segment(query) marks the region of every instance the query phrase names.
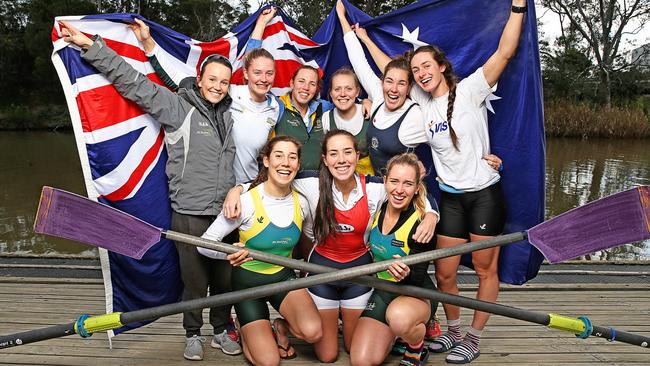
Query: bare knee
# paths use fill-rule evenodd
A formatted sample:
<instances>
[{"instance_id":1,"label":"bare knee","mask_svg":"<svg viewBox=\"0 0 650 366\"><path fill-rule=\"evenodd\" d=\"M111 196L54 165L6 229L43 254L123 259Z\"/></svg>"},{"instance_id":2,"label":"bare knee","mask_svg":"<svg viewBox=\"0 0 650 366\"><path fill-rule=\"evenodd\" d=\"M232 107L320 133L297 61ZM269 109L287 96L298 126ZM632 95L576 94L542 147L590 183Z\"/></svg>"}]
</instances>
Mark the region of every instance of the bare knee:
<instances>
[{"instance_id":1,"label":"bare knee","mask_svg":"<svg viewBox=\"0 0 650 366\"><path fill-rule=\"evenodd\" d=\"M309 343L315 343L321 340L323 335L321 322L307 322L299 326L299 331L300 329L302 339Z\"/></svg>"},{"instance_id":2,"label":"bare knee","mask_svg":"<svg viewBox=\"0 0 650 366\"><path fill-rule=\"evenodd\" d=\"M279 353L275 352L275 353L271 352L273 353L269 353L262 355L255 355L253 358L252 363L257 366L276 366L280 364L280 360Z\"/></svg>"},{"instance_id":3,"label":"bare knee","mask_svg":"<svg viewBox=\"0 0 650 366\"><path fill-rule=\"evenodd\" d=\"M457 275L455 271L440 271L436 269L435 275L438 287L443 290L451 287L455 286L457 279Z\"/></svg>"},{"instance_id":4,"label":"bare knee","mask_svg":"<svg viewBox=\"0 0 650 366\"><path fill-rule=\"evenodd\" d=\"M409 313L407 315L403 309L394 310L386 314L387 322L392 332L396 335L401 336L408 333L411 329L413 327L413 323L410 319Z\"/></svg>"},{"instance_id":5,"label":"bare knee","mask_svg":"<svg viewBox=\"0 0 650 366\"><path fill-rule=\"evenodd\" d=\"M338 350L331 350L333 351L317 352L317 357L321 363L333 363L337 361L338 357Z\"/></svg>"},{"instance_id":6,"label":"bare knee","mask_svg":"<svg viewBox=\"0 0 650 366\"><path fill-rule=\"evenodd\" d=\"M497 266L489 265L485 265L481 263L477 263L473 262L474 269L479 280L479 281L494 280L498 280L498 273Z\"/></svg>"},{"instance_id":7,"label":"bare knee","mask_svg":"<svg viewBox=\"0 0 650 366\"><path fill-rule=\"evenodd\" d=\"M351 365L356 366L374 366L379 365L385 360L377 360L377 352L353 352L350 356Z\"/></svg>"}]
</instances>

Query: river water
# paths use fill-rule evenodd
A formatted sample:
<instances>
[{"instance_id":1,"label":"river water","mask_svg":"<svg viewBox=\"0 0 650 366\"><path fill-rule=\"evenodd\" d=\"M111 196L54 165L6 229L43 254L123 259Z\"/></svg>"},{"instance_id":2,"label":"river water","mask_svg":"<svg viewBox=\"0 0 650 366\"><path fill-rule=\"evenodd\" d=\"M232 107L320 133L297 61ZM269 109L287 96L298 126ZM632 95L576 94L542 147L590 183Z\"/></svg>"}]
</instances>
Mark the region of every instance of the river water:
<instances>
[{"instance_id":1,"label":"river water","mask_svg":"<svg viewBox=\"0 0 650 366\"><path fill-rule=\"evenodd\" d=\"M66 240L33 234L32 228L41 187L47 185L85 195L85 190L74 138L71 133L29 132L0 132L0 253L90 256L95 255L95 250L91 247ZM603 140L548 139L547 146L546 193L546 217L549 218L598 198L640 185L650 185L650 140ZM650 239L587 256L587 260L650 260Z\"/></svg>"}]
</instances>

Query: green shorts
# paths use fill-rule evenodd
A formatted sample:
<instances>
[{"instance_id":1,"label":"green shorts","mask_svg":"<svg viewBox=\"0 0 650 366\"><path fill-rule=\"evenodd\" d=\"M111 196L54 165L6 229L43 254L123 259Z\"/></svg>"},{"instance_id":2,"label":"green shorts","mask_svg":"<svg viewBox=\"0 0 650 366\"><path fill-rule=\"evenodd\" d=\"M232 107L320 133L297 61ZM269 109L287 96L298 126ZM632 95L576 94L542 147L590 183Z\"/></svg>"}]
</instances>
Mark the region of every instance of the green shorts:
<instances>
[{"instance_id":1,"label":"green shorts","mask_svg":"<svg viewBox=\"0 0 650 366\"><path fill-rule=\"evenodd\" d=\"M388 305L396 298L401 295L380 290L375 289L368 301L365 309L360 316L372 318L387 325L387 323L385 316ZM428 275L421 287L427 289L435 290L436 288ZM429 300L431 304L432 314L434 314L438 304L436 301Z\"/></svg>"},{"instance_id":2,"label":"green shorts","mask_svg":"<svg viewBox=\"0 0 650 366\"><path fill-rule=\"evenodd\" d=\"M274 274L262 274L244 269L240 267L233 267L231 277L232 290L234 291L246 289L269 284L292 280L296 278L294 271L290 269L285 268ZM254 321L264 319L270 319L270 314L268 308L267 301L278 311L283 300L287 296L288 292L280 293L265 297L241 302L234 305L238 320L241 326Z\"/></svg>"}]
</instances>

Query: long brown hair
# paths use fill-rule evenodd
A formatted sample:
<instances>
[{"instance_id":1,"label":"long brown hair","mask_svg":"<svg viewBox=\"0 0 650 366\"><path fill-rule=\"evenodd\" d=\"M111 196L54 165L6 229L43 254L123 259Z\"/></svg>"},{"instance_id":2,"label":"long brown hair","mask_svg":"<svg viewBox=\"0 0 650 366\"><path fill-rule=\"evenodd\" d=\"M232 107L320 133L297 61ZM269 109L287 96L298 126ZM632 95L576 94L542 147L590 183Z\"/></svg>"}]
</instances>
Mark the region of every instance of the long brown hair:
<instances>
[{"instance_id":1,"label":"long brown hair","mask_svg":"<svg viewBox=\"0 0 650 366\"><path fill-rule=\"evenodd\" d=\"M267 50L263 48L256 48L246 53L244 57L244 69L248 70L248 69L253 61L258 58L263 58L261 57L267 58L274 62L274 58L271 53Z\"/></svg>"},{"instance_id":2,"label":"long brown hair","mask_svg":"<svg viewBox=\"0 0 650 366\"><path fill-rule=\"evenodd\" d=\"M321 147L321 161L319 167L319 200L316 209L316 215L314 219L314 237L317 244L322 242L328 235L336 235L336 227L338 223L335 218L335 208L332 187L334 183L332 174L324 163L322 157L326 156L329 140L336 136L348 136L353 143L355 151L359 151L358 141L349 131L335 129L330 131L324 136Z\"/></svg>"},{"instance_id":3,"label":"long brown hair","mask_svg":"<svg viewBox=\"0 0 650 366\"><path fill-rule=\"evenodd\" d=\"M456 95L456 89L458 81L458 78L454 72L453 67L443 50L436 46L431 45L427 45L419 48L410 54L409 61L414 55L425 52L430 53L435 62L445 67L443 74L443 76L449 88L447 112L447 120L450 131L450 136L454 147L458 152L458 138L452 126L452 117Z\"/></svg>"},{"instance_id":4,"label":"long brown hair","mask_svg":"<svg viewBox=\"0 0 650 366\"><path fill-rule=\"evenodd\" d=\"M280 142L290 142L294 144L297 148L297 153L300 160L302 144L295 138L291 136L283 135L279 135L281 136L276 136L267 142L263 147L260 152L260 160L263 160L264 157L269 158L272 151L275 145ZM268 180L268 168L261 163L258 174L251 184L249 189L254 187Z\"/></svg>"},{"instance_id":5,"label":"long brown hair","mask_svg":"<svg viewBox=\"0 0 650 366\"><path fill-rule=\"evenodd\" d=\"M424 217L425 213L427 194L427 189L420 171L419 160L416 154L410 153L403 153L395 156L390 159L387 164L387 173L385 177L386 180L390 173L391 169L397 165L404 165L413 168L416 174L416 181L417 187L415 195L413 198L412 202L421 220Z\"/></svg>"}]
</instances>

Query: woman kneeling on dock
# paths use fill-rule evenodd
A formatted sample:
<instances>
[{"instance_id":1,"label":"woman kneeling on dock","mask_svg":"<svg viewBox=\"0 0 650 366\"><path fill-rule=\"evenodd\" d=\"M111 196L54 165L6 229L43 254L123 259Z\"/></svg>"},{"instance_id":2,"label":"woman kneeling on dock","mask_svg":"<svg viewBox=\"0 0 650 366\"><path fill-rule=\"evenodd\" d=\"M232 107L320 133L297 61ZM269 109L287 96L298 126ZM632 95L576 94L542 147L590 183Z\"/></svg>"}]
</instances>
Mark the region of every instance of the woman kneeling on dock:
<instances>
[{"instance_id":1,"label":"woman kneeling on dock","mask_svg":"<svg viewBox=\"0 0 650 366\"><path fill-rule=\"evenodd\" d=\"M430 317L431 307L429 300L394 294L375 289L357 324L351 346L351 361L353 365L378 365L383 363L397 336L408 344L400 365L412 366L424 364L428 352L424 345L426 324ZM416 155L409 153L394 156L387 164L387 174L384 179L388 200L382 206L374 220L369 238L369 245L375 261L382 261L431 250L433 246L429 243L420 243L413 240L413 234L424 216L427 193L420 172ZM378 277L385 280L434 289L436 289L427 273L428 263L421 263L410 267L400 262L396 262L386 271L378 273Z\"/></svg>"},{"instance_id":2,"label":"woman kneeling on dock","mask_svg":"<svg viewBox=\"0 0 650 366\"><path fill-rule=\"evenodd\" d=\"M250 190L241 196L241 215L235 219L226 219L222 212L202 237L218 241L238 227L241 242L235 245L264 251L289 258L300 237L303 221L310 218L308 203L290 187L300 166L300 144L294 137L279 136L270 140L261 151L263 165ZM311 298L306 289L301 289L235 304L235 310L239 321L244 355L254 365L278 365L281 358L292 358L296 355L287 338L287 331L310 343L318 342L322 336L321 318ZM294 279L295 272L288 268L255 260L243 249L226 257L233 266L231 282L233 291ZM267 300L285 319L276 319L275 324L277 344L270 324ZM200 254L224 260L225 254L199 247Z\"/></svg>"}]
</instances>

